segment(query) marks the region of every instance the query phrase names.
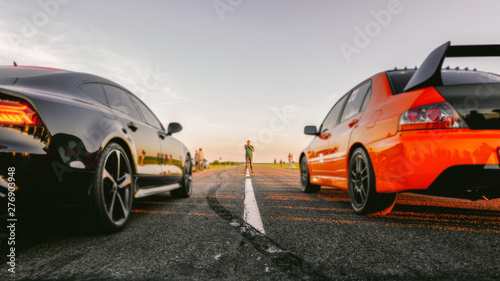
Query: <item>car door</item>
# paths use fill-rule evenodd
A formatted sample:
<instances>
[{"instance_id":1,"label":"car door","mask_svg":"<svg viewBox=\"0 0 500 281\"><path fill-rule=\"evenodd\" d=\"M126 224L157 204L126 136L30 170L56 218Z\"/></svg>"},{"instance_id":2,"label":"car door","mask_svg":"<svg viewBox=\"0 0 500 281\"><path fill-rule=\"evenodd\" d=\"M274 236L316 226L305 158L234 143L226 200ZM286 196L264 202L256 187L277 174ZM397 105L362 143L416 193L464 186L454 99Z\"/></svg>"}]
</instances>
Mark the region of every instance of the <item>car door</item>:
<instances>
[{"instance_id":1,"label":"car door","mask_svg":"<svg viewBox=\"0 0 500 281\"><path fill-rule=\"evenodd\" d=\"M139 178L139 187L152 186L158 185L158 181L161 179L162 171L160 163L161 150L160 139L158 135L158 129L147 123L131 99L132 96L126 91L120 88L111 85L103 84L105 90L109 105L119 117L123 121L124 129L133 144L136 151L137 159L135 164Z\"/></svg>"},{"instance_id":2,"label":"car door","mask_svg":"<svg viewBox=\"0 0 500 281\"><path fill-rule=\"evenodd\" d=\"M170 135L164 135L164 137L161 141L161 146L165 156L165 161L162 167L164 173L167 177L168 183L173 183L178 182L181 178L183 174L183 165L184 161L181 148L181 143L176 139Z\"/></svg>"},{"instance_id":3,"label":"car door","mask_svg":"<svg viewBox=\"0 0 500 281\"><path fill-rule=\"evenodd\" d=\"M335 184L340 187L347 188L347 174L348 152L350 145L350 138L353 130L357 128L359 120L366 107L371 96L371 81L367 81L354 89L351 92L340 117L339 123L332 131L332 136L330 143L332 176L337 179Z\"/></svg>"},{"instance_id":4,"label":"car door","mask_svg":"<svg viewBox=\"0 0 500 281\"><path fill-rule=\"evenodd\" d=\"M161 155L160 153L159 161L161 168L162 179L160 184L165 185L178 182L182 176L183 171L182 168L183 164L181 144L178 140L174 138L166 132L158 119L152 111L141 101L137 98L133 96L132 99L142 113L148 124L155 128L160 139Z\"/></svg>"},{"instance_id":5,"label":"car door","mask_svg":"<svg viewBox=\"0 0 500 281\"><path fill-rule=\"evenodd\" d=\"M312 141L309 162L311 165L311 170L313 175L318 176L332 176L331 163L331 157L332 151L330 148L330 144L332 137L332 132L337 124L344 105L347 98L347 94L334 105L325 119L319 129L319 135Z\"/></svg>"}]
</instances>

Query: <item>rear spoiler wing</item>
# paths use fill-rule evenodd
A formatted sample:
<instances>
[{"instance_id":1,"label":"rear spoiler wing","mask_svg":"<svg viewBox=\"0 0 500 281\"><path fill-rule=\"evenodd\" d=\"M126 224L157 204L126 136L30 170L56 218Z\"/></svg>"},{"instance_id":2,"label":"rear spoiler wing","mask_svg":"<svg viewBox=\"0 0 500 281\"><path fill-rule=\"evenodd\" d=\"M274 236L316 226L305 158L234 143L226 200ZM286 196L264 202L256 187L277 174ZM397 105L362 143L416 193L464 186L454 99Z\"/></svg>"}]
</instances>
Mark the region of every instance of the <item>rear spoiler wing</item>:
<instances>
[{"instance_id":1,"label":"rear spoiler wing","mask_svg":"<svg viewBox=\"0 0 500 281\"><path fill-rule=\"evenodd\" d=\"M423 88L433 86L439 86L443 84L441 74L442 65L445 57L485 57L500 56L500 45L461 45L451 46L450 40L431 52L409 81L404 90L404 92Z\"/></svg>"}]
</instances>

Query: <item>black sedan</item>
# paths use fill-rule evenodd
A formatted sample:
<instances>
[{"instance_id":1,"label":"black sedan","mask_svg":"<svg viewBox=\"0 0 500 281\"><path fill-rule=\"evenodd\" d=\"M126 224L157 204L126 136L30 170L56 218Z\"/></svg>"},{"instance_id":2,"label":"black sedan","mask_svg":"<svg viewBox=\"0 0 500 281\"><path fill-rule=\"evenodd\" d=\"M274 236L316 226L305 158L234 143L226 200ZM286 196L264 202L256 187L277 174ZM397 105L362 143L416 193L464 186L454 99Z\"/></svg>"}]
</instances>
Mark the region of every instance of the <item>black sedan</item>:
<instances>
[{"instance_id":1,"label":"black sedan","mask_svg":"<svg viewBox=\"0 0 500 281\"><path fill-rule=\"evenodd\" d=\"M192 191L191 155L185 145L171 135L182 130L182 126L174 121L165 129L150 109L139 99L123 87L109 80L93 75L49 68L18 66L0 66L0 197L8 197L11 201L48 202L71 206L83 206L86 214L85 218L95 230L114 232L123 228L129 217L134 198L169 192L175 197L189 197Z\"/></svg>"}]
</instances>

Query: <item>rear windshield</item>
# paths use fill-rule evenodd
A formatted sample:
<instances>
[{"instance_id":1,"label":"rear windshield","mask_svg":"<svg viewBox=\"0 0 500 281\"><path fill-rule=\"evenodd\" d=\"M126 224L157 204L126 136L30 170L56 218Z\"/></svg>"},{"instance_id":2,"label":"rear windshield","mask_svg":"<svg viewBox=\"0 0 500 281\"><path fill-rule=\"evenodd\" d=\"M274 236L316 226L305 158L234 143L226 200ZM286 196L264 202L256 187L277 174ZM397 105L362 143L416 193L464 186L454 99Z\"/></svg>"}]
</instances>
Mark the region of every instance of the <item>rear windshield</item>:
<instances>
[{"instance_id":1,"label":"rear windshield","mask_svg":"<svg viewBox=\"0 0 500 281\"><path fill-rule=\"evenodd\" d=\"M495 74L486 72L471 70L453 70L443 69L441 73L442 78L444 86L450 85L454 85L486 83L500 83L500 75ZM409 81L416 71L417 70L395 70L386 72L388 77L389 82L394 95L399 94L403 92L405 87ZM435 86L441 86L440 84Z\"/></svg>"},{"instance_id":2,"label":"rear windshield","mask_svg":"<svg viewBox=\"0 0 500 281\"><path fill-rule=\"evenodd\" d=\"M417 70L396 70L392 71L388 71L387 74L390 85L394 95L402 93L405 87L409 81L416 71Z\"/></svg>"},{"instance_id":3,"label":"rear windshield","mask_svg":"<svg viewBox=\"0 0 500 281\"><path fill-rule=\"evenodd\" d=\"M500 83L500 76L496 74L485 72L480 71L460 70L443 70L442 73L443 85L456 85L467 84L490 83Z\"/></svg>"}]
</instances>

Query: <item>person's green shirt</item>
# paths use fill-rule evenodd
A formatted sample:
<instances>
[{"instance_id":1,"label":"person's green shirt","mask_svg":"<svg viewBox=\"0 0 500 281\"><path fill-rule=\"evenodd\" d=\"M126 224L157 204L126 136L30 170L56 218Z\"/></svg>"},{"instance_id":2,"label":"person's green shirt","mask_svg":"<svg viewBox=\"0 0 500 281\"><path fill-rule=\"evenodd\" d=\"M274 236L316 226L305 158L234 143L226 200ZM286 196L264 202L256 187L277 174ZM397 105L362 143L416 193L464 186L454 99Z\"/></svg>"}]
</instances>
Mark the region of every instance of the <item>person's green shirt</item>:
<instances>
[{"instance_id":1,"label":"person's green shirt","mask_svg":"<svg viewBox=\"0 0 500 281\"><path fill-rule=\"evenodd\" d=\"M255 148L251 145L247 145L245 149L246 149L246 155L253 156L253 151L254 150L251 150Z\"/></svg>"}]
</instances>

